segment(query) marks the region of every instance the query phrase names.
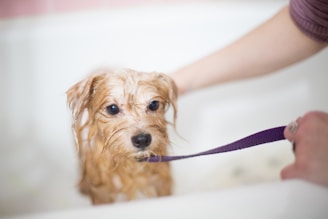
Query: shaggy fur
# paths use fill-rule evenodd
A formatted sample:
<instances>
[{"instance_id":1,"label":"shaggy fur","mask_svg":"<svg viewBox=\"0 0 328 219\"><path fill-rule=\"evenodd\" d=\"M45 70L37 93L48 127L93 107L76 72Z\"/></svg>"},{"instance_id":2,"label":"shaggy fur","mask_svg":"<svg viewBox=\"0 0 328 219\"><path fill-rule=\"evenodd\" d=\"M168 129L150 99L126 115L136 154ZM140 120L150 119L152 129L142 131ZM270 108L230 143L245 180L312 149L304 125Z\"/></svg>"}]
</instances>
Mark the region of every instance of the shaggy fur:
<instances>
[{"instance_id":1,"label":"shaggy fur","mask_svg":"<svg viewBox=\"0 0 328 219\"><path fill-rule=\"evenodd\" d=\"M172 106L174 114L174 125L176 117L176 109L177 89L175 84L167 75L159 73L146 73L138 72L128 69L106 70L93 74L70 88L67 92L67 101L73 115L73 122L72 126L80 162L81 178L79 185L81 192L90 196L93 204L109 203L124 200L130 200L142 197L153 197L171 195L172 181L169 163L154 163L140 162L136 161L154 154L159 155L166 155L169 142L166 127L168 123L165 117L165 113L169 106ZM140 141L134 139L142 136Z\"/></svg>"}]
</instances>

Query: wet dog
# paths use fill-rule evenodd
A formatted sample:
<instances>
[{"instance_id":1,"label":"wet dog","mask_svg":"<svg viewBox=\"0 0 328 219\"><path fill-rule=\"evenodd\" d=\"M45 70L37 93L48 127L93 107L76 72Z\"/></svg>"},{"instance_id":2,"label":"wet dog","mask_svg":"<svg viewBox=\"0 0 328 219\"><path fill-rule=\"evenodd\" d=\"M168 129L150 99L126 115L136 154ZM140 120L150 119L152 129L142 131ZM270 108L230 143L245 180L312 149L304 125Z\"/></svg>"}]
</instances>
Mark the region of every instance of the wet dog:
<instances>
[{"instance_id":1,"label":"wet dog","mask_svg":"<svg viewBox=\"0 0 328 219\"><path fill-rule=\"evenodd\" d=\"M81 172L81 179L79 185L81 192L90 196L93 204L100 204L146 197L153 197L170 195L172 191L172 180L169 163L156 163L138 162L138 160L154 155L166 155L169 142L167 131L168 122L165 117L165 113L170 106L173 110L173 125L175 124L177 91L176 85L167 75L159 73L145 73L127 69L105 70L97 72L76 84L67 91L67 101L73 116L73 122L72 126L78 153Z\"/></svg>"}]
</instances>

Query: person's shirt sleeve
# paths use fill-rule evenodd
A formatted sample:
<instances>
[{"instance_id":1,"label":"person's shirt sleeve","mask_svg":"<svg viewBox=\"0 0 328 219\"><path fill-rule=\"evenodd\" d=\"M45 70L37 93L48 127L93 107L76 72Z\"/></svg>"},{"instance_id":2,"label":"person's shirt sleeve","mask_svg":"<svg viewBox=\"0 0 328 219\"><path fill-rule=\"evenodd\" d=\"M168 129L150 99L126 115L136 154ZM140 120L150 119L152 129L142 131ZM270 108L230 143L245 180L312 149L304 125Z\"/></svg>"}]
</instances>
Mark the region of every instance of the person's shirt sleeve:
<instances>
[{"instance_id":1,"label":"person's shirt sleeve","mask_svg":"<svg viewBox=\"0 0 328 219\"><path fill-rule=\"evenodd\" d=\"M328 0L290 0L290 6L289 8L291 17L300 30L305 34L316 41L328 43Z\"/></svg>"}]
</instances>

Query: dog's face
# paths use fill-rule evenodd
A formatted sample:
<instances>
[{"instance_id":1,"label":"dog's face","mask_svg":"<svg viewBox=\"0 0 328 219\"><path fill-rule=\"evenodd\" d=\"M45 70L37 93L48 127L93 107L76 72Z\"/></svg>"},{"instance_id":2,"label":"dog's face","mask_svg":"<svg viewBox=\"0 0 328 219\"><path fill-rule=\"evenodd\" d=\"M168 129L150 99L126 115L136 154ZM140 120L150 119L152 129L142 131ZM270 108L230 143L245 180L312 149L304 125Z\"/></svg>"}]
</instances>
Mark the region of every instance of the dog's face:
<instances>
[{"instance_id":1,"label":"dog's face","mask_svg":"<svg viewBox=\"0 0 328 219\"><path fill-rule=\"evenodd\" d=\"M125 69L116 71L110 70L94 74L70 88L67 92L69 106L72 110L74 120L73 125L73 129L76 139L76 143L81 154L85 150L92 150L100 152L109 151L113 156L122 157L131 157L139 159L155 154L161 155L166 151L166 147L168 140L166 129L167 122L165 118L165 113L169 106L173 106L175 123L177 90L175 84L167 75L158 73L146 73L136 72L132 70Z\"/></svg>"}]
</instances>

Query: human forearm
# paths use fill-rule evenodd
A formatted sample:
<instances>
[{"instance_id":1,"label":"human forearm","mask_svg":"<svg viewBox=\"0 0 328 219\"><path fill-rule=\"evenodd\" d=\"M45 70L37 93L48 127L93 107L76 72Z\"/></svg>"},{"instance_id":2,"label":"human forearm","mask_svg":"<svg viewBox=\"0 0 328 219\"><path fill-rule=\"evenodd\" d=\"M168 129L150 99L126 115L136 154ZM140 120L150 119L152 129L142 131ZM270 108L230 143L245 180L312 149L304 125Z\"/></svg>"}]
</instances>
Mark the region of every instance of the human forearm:
<instances>
[{"instance_id":1,"label":"human forearm","mask_svg":"<svg viewBox=\"0 0 328 219\"><path fill-rule=\"evenodd\" d=\"M172 77L178 85L180 93L201 88L212 85L264 75L292 64L302 60L314 54L323 48L325 44L312 40L301 32L296 26L290 17L287 6L272 18L236 41L226 47L211 54L171 74Z\"/></svg>"}]
</instances>

